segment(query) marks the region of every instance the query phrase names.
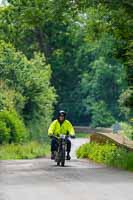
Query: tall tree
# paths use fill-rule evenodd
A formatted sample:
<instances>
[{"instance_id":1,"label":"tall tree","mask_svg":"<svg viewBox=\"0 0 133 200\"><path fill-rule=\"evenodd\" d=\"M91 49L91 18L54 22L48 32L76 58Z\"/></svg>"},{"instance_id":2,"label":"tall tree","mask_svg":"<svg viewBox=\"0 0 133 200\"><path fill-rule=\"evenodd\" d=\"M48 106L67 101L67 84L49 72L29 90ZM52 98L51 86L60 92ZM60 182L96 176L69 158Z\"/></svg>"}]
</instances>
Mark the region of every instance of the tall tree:
<instances>
[{"instance_id":1,"label":"tall tree","mask_svg":"<svg viewBox=\"0 0 133 200\"><path fill-rule=\"evenodd\" d=\"M51 64L53 73L52 78L52 83L56 88L58 95L58 100L57 109L62 108L66 109L70 113L69 117L73 120L74 123L82 123L94 120L93 115L93 109L87 109L92 106L86 104L88 98L91 99L93 95L95 100L100 96L100 101L105 102L100 104L115 118L115 117L119 118L118 114L119 110L118 99L121 92L127 88L124 79L126 67L122 67L129 62L129 51L131 45L132 29L131 25L132 23L132 4L130 0L124 1L115 0L109 1L96 0L84 1L86 0L77 1L59 0L58 2L54 0L50 1L46 0L10 0L8 6L0 9L0 37L6 41L13 43L16 48L24 53L28 58L32 58L35 51L40 51L46 56L46 62ZM130 68L128 63L127 70L128 76L131 74L129 68ZM82 83L85 79L86 87L82 88ZM84 90L91 90L89 93ZM94 66L98 63L96 69ZM112 96L112 87L114 92ZM106 98L109 95L111 99ZM106 89L110 87L110 91ZM101 64L101 59L104 62Z\"/></svg>"},{"instance_id":2,"label":"tall tree","mask_svg":"<svg viewBox=\"0 0 133 200\"><path fill-rule=\"evenodd\" d=\"M21 116L24 120L25 124L30 130L33 137L39 137L39 133L42 138L49 124L52 116L53 110L53 104L55 101L55 97L56 97L54 88L50 85L51 74L51 70L50 66L46 64L44 56L39 53L34 55L34 58L28 60L23 54L19 52L11 45L1 41L0 44L0 78L9 88L11 92L8 95L12 101L10 103L6 96L7 95L6 90L3 94L1 89L1 96L5 94L3 97L6 101L1 101L2 109L10 110L9 108L13 106L9 104L13 104L14 108Z\"/></svg>"}]
</instances>

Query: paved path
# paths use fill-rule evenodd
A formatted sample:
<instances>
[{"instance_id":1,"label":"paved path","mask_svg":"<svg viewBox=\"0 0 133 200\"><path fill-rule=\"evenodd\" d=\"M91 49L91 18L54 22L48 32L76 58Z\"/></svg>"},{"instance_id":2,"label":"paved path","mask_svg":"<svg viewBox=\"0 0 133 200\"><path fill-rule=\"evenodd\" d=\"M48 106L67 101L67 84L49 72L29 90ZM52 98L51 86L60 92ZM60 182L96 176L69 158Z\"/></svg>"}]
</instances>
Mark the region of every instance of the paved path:
<instances>
[{"instance_id":1,"label":"paved path","mask_svg":"<svg viewBox=\"0 0 133 200\"><path fill-rule=\"evenodd\" d=\"M73 141L73 148L72 153L73 159L69 162L66 163L66 167L57 167L54 162L47 159L26 160L14 161L0 161L0 200L133 200L133 173L121 170L108 168L104 166L96 164L86 160L77 160L74 153L75 149L82 143L87 141L83 139L77 139Z\"/></svg>"}]
</instances>

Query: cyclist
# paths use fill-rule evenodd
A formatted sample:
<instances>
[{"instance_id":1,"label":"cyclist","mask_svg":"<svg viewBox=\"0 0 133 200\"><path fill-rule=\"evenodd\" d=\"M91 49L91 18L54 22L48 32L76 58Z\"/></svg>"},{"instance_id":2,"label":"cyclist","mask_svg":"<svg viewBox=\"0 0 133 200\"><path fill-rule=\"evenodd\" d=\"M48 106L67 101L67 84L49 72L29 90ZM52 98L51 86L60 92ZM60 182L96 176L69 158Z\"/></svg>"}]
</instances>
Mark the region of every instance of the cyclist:
<instances>
[{"instance_id":1,"label":"cyclist","mask_svg":"<svg viewBox=\"0 0 133 200\"><path fill-rule=\"evenodd\" d=\"M73 138L75 138L75 132L73 127L71 123L71 122L66 119L66 112L62 110L60 111L59 111L57 119L52 122L48 130L48 135L51 139L51 158L52 160L55 159L55 151L59 150L58 149L58 139L57 141L56 136L57 138L61 135L64 134L62 135L66 135L70 136L69 135ZM69 160L71 159L70 155L71 147L71 142L68 136L66 139L67 146L66 150L67 154L66 159Z\"/></svg>"}]
</instances>

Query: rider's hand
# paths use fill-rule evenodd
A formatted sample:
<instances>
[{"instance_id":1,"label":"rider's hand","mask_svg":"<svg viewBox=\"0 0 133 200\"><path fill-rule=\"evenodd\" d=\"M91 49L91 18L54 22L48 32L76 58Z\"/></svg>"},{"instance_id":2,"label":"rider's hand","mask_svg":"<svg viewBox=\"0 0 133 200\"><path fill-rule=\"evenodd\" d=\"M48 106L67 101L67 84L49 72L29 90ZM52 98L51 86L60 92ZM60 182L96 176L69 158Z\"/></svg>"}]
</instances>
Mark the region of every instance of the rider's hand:
<instances>
[{"instance_id":1,"label":"rider's hand","mask_svg":"<svg viewBox=\"0 0 133 200\"><path fill-rule=\"evenodd\" d=\"M75 139L77 137L74 135L70 137L73 139Z\"/></svg>"},{"instance_id":2,"label":"rider's hand","mask_svg":"<svg viewBox=\"0 0 133 200\"><path fill-rule=\"evenodd\" d=\"M57 134L57 137L60 137L60 134Z\"/></svg>"}]
</instances>

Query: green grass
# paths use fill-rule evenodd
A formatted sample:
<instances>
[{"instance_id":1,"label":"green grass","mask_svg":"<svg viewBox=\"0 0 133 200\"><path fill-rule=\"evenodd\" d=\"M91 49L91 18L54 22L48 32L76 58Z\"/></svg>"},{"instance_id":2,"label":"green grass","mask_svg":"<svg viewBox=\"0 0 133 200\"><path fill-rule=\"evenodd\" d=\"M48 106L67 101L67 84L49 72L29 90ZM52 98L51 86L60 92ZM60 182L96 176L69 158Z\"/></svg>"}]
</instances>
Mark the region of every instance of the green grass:
<instances>
[{"instance_id":1,"label":"green grass","mask_svg":"<svg viewBox=\"0 0 133 200\"><path fill-rule=\"evenodd\" d=\"M25 144L10 144L0 145L0 160L7 160L24 159L30 159L42 157L47 157L45 156L50 155L50 140L46 135L46 138L42 138L46 140L45 141L44 143L42 142L38 143L40 142L33 141ZM89 134L85 133L77 133L76 136L76 138L85 138L89 137Z\"/></svg>"},{"instance_id":2,"label":"green grass","mask_svg":"<svg viewBox=\"0 0 133 200\"><path fill-rule=\"evenodd\" d=\"M77 150L77 157L80 158L87 158L95 161L99 163L103 163L109 166L113 166L119 168L133 171L133 152L129 152L126 150L122 148L118 147L114 144L102 144L92 143L88 143L83 145Z\"/></svg>"},{"instance_id":3,"label":"green grass","mask_svg":"<svg viewBox=\"0 0 133 200\"><path fill-rule=\"evenodd\" d=\"M47 143L42 144L34 141L26 144L11 144L1 145L0 148L0 160L6 160L23 159L31 159L35 158L44 157L50 154L50 145Z\"/></svg>"},{"instance_id":4,"label":"green grass","mask_svg":"<svg viewBox=\"0 0 133 200\"><path fill-rule=\"evenodd\" d=\"M86 138L90 137L90 134L88 133L76 133L76 138Z\"/></svg>"}]
</instances>

